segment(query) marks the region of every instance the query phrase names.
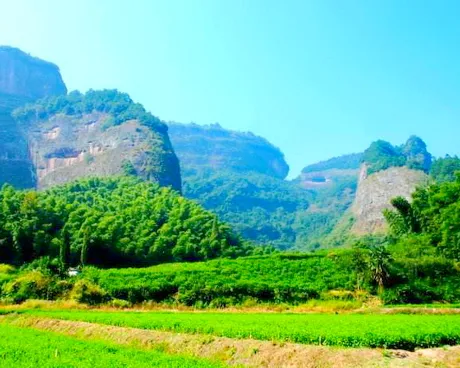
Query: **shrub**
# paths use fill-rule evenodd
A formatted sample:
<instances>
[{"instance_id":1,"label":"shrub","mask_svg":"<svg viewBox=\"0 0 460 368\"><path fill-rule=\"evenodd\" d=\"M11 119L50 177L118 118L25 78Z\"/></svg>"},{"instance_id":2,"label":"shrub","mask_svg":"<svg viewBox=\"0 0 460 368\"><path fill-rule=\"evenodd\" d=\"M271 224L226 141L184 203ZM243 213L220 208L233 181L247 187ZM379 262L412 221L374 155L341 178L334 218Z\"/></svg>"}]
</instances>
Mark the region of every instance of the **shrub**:
<instances>
[{"instance_id":1,"label":"shrub","mask_svg":"<svg viewBox=\"0 0 460 368\"><path fill-rule=\"evenodd\" d=\"M0 264L0 274L14 274L12 273L16 272L16 268L14 266L7 264Z\"/></svg>"},{"instance_id":2,"label":"shrub","mask_svg":"<svg viewBox=\"0 0 460 368\"><path fill-rule=\"evenodd\" d=\"M95 305L100 304L106 302L110 300L110 298L105 290L98 285L90 281L85 279L81 279L76 282L71 291L70 295L70 299L77 302L91 305Z\"/></svg>"},{"instance_id":3,"label":"shrub","mask_svg":"<svg viewBox=\"0 0 460 368\"><path fill-rule=\"evenodd\" d=\"M49 300L55 297L52 277L46 275L39 271L30 271L7 283L2 288L2 294L16 303L20 303L28 299L45 299Z\"/></svg>"}]
</instances>

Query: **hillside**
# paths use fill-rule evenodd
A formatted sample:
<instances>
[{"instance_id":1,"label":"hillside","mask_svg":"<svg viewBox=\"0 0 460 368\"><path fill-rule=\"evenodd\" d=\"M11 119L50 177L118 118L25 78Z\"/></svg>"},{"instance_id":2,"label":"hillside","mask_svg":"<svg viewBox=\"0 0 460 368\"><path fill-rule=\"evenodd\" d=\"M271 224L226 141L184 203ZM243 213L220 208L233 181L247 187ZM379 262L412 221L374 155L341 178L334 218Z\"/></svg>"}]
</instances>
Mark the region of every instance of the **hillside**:
<instances>
[{"instance_id":1,"label":"hillside","mask_svg":"<svg viewBox=\"0 0 460 368\"><path fill-rule=\"evenodd\" d=\"M0 166L0 184L9 183L18 188L44 188L89 176L110 176L125 173L133 175L181 190L181 183L179 163L170 143L166 125L150 114L139 104L134 103L127 95L114 90L90 91L84 95L78 92L68 93L57 66L53 64L31 56L15 48L9 47L0 47Z\"/></svg>"},{"instance_id":2,"label":"hillside","mask_svg":"<svg viewBox=\"0 0 460 368\"><path fill-rule=\"evenodd\" d=\"M180 159L184 177L208 170L214 172L222 170L228 170L241 173L254 172L281 179L285 178L289 171L289 167L285 160L282 152L263 138L248 132L244 133L224 129L218 124L206 125L169 123L169 132L176 152Z\"/></svg>"},{"instance_id":3,"label":"hillside","mask_svg":"<svg viewBox=\"0 0 460 368\"><path fill-rule=\"evenodd\" d=\"M262 245L269 245L282 249L291 248L295 242L297 230L296 213L307 208L312 195L292 182L284 180L288 172L289 168L280 150L264 139L251 133L244 133L227 130L218 125L201 126L194 124L180 124L174 123L168 125L172 143L181 163L183 182L183 193L188 198L196 200L206 208L219 215L221 219L231 224L235 231L247 239Z\"/></svg>"},{"instance_id":4,"label":"hillside","mask_svg":"<svg viewBox=\"0 0 460 368\"><path fill-rule=\"evenodd\" d=\"M16 191L10 186L4 186L0 192L0 204L3 209L0 215L0 261L19 265L45 257L44 262L55 268L72 266L97 265L102 267L139 266L175 261L194 261L245 255L248 250L238 237L234 236L228 226L220 222L215 215L210 213L195 203L182 197L171 188L161 188L156 184L132 178L92 178L54 187L45 191Z\"/></svg>"},{"instance_id":5,"label":"hillside","mask_svg":"<svg viewBox=\"0 0 460 368\"><path fill-rule=\"evenodd\" d=\"M355 219L351 232L357 235L381 233L387 230L387 225L383 213L384 209L391 209L391 200L396 197L401 196L408 199L415 190L417 186L428 183L428 177L423 171L410 169L406 167L392 167L367 176L367 166L363 165L361 169L357 193L351 209L351 211Z\"/></svg>"},{"instance_id":6,"label":"hillside","mask_svg":"<svg viewBox=\"0 0 460 368\"><path fill-rule=\"evenodd\" d=\"M48 62L30 56L16 48L0 46L0 177L0 184L8 182L19 188L29 188L35 185L32 163L29 157L27 139L20 131L11 114L14 109L20 106L39 98L51 95L58 95L67 93L66 87L62 80L58 67Z\"/></svg>"},{"instance_id":7,"label":"hillside","mask_svg":"<svg viewBox=\"0 0 460 368\"><path fill-rule=\"evenodd\" d=\"M37 188L44 188L89 176L110 176L128 173L180 190L181 182L179 164L169 140L166 125L157 118L146 112L142 106L133 102L128 95L114 90L90 91L85 94L73 91L70 95L44 99L14 111L14 116L28 141L37 180Z\"/></svg>"},{"instance_id":8,"label":"hillside","mask_svg":"<svg viewBox=\"0 0 460 368\"><path fill-rule=\"evenodd\" d=\"M400 196L408 199L418 186L428 183L428 174L431 168L432 158L423 140L415 136L411 136L406 143L400 146L394 146L387 142L381 140L372 143L370 147L364 152L362 165L360 170L358 188L351 212L355 220L350 232L357 235L380 233L386 230L386 224L383 214L383 210L391 208L391 199Z\"/></svg>"},{"instance_id":9,"label":"hillside","mask_svg":"<svg viewBox=\"0 0 460 368\"><path fill-rule=\"evenodd\" d=\"M355 154L336 158L307 167L299 178L292 181L284 180L289 169L282 153L266 140L251 133L244 133L227 130L217 125L206 126L178 124L170 124L170 134L174 149L180 159L183 179L183 192L186 197L196 200L206 208L218 214L220 218L229 223L243 237L262 245L270 245L280 249L294 248L304 250L318 247L318 240L333 229L340 217L349 207L354 198L361 155Z\"/></svg>"}]
</instances>

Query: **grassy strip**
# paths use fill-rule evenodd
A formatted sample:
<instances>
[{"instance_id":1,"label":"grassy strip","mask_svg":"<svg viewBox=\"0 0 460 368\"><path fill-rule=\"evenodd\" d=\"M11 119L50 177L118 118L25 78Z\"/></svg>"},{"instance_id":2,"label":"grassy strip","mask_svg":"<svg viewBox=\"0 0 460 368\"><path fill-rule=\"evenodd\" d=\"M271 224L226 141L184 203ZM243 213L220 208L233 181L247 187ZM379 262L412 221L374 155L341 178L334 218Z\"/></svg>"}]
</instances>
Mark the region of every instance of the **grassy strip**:
<instances>
[{"instance_id":1,"label":"grassy strip","mask_svg":"<svg viewBox=\"0 0 460 368\"><path fill-rule=\"evenodd\" d=\"M348 314L344 315L328 314L283 314L205 313L129 312L67 311L36 311L25 311L27 314L67 320L83 321L125 327L208 334L233 338L251 338L261 340L285 341L297 343L352 347L377 347L412 350L416 348L422 348L460 344L460 317L451 315L368 315Z\"/></svg>"},{"instance_id":2,"label":"grassy strip","mask_svg":"<svg viewBox=\"0 0 460 368\"><path fill-rule=\"evenodd\" d=\"M31 367L52 368L68 368L72 367L85 368L104 368L108 367L117 368L169 367L186 368L198 367L203 368L222 367L222 365L204 360L170 355L154 351L148 351L116 346L118 345L96 341L85 341L49 332L44 332L1 324L0 329L0 367L27 368Z\"/></svg>"}]
</instances>

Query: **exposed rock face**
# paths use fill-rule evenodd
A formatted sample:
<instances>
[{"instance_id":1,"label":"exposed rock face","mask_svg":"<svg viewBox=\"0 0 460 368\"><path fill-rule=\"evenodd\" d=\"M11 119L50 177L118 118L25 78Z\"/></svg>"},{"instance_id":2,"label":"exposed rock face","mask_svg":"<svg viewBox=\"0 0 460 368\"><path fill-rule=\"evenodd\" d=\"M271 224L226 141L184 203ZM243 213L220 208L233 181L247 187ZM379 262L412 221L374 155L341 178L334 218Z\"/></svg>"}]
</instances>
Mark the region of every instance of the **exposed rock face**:
<instances>
[{"instance_id":1,"label":"exposed rock face","mask_svg":"<svg viewBox=\"0 0 460 368\"><path fill-rule=\"evenodd\" d=\"M193 124L184 124L170 123L169 128L169 133L175 150L180 160L182 169L184 174L191 174L208 169L212 171L224 170L233 170L240 173L245 172L255 172L282 179L286 177L289 171L289 167L285 161L283 153L266 140L251 133L236 132L224 129L217 124L204 126Z\"/></svg>"},{"instance_id":2,"label":"exposed rock face","mask_svg":"<svg viewBox=\"0 0 460 368\"><path fill-rule=\"evenodd\" d=\"M149 180L156 181L163 185L170 185L180 191L180 178L178 162L171 148L166 152L159 154L153 152L157 145L168 145L167 137L162 136L135 120L105 129L104 122L110 117L106 114L96 112L78 117L63 115L57 115L34 126L28 133L32 158L36 171L37 185L40 189L74 180L78 178L90 176L110 176L123 174L125 165L131 165L137 175ZM155 170L152 165L159 166Z\"/></svg>"},{"instance_id":3,"label":"exposed rock face","mask_svg":"<svg viewBox=\"0 0 460 368\"><path fill-rule=\"evenodd\" d=\"M18 122L22 133L27 139L30 156L34 166L37 186L40 189L67 182L83 177L96 176L107 176L127 174L139 176L147 180L155 181L164 186L171 186L180 191L181 183L179 163L170 143L166 125L144 110L142 106L134 103L127 95L114 90L91 91L84 95L74 92L64 97L42 100L15 111L14 115Z\"/></svg>"},{"instance_id":4,"label":"exposed rock face","mask_svg":"<svg viewBox=\"0 0 460 368\"><path fill-rule=\"evenodd\" d=\"M27 139L23 136L11 115L14 109L26 103L45 96L63 94L67 92L66 87L62 80L58 67L53 64L33 57L15 48L2 46L0 50L0 184L7 182L18 188L29 188L35 186L35 179L34 170L30 159Z\"/></svg>"},{"instance_id":5,"label":"exposed rock face","mask_svg":"<svg viewBox=\"0 0 460 368\"><path fill-rule=\"evenodd\" d=\"M56 65L31 56L18 49L10 47L2 46L0 49L0 93L5 94L22 97L31 100L35 100L46 96L66 94L67 90L60 74L59 69Z\"/></svg>"},{"instance_id":6,"label":"exposed rock face","mask_svg":"<svg viewBox=\"0 0 460 368\"><path fill-rule=\"evenodd\" d=\"M388 169L374 173L368 176L367 173L368 168L366 164L363 164L360 171L358 188L354 202L351 209L355 219L352 229L352 233L359 235L377 233L385 231L387 226L383 215L383 210L391 207L390 200L398 196L402 196L408 199L417 187L428 182L428 175L420 170L415 170L404 167L392 167Z\"/></svg>"},{"instance_id":7,"label":"exposed rock face","mask_svg":"<svg viewBox=\"0 0 460 368\"><path fill-rule=\"evenodd\" d=\"M181 183L179 163L170 143L166 125L144 110L142 106L133 102L128 95L113 91L92 92L84 96L79 93L67 94L67 90L56 65L33 57L17 49L9 47L0 47L0 184L9 183L19 188L43 188L88 176L105 176L122 174L127 172L181 191Z\"/></svg>"}]
</instances>

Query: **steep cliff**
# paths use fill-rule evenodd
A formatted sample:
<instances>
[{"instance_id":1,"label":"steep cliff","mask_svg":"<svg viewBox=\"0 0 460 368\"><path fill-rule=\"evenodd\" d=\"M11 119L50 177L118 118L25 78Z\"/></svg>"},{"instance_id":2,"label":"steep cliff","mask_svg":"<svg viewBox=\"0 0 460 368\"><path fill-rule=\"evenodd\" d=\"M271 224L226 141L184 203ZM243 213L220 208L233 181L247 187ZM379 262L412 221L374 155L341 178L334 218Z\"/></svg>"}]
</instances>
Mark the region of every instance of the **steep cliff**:
<instances>
[{"instance_id":1,"label":"steep cliff","mask_svg":"<svg viewBox=\"0 0 460 368\"><path fill-rule=\"evenodd\" d=\"M246 133L227 130L217 124L202 126L195 124L187 124L169 123L169 133L175 150L180 159L183 173L187 175L206 170L217 171L224 169L239 172L254 172L282 179L288 175L289 168L281 151L266 140L251 133Z\"/></svg>"},{"instance_id":2,"label":"steep cliff","mask_svg":"<svg viewBox=\"0 0 460 368\"><path fill-rule=\"evenodd\" d=\"M58 67L48 62L32 57L18 49L4 46L0 46L0 185L7 182L19 188L27 188L35 186L35 178L33 166L30 159L27 138L20 132L16 123L11 114L14 109L38 98L51 95L65 94L67 90L62 80Z\"/></svg>"},{"instance_id":3,"label":"steep cliff","mask_svg":"<svg viewBox=\"0 0 460 368\"><path fill-rule=\"evenodd\" d=\"M407 167L393 167L368 175L368 168L367 164L363 164L360 172L358 188L354 202L351 208L352 213L355 219L351 231L354 234L359 235L377 233L385 231L388 228L383 215L383 210L391 208L390 200L398 196L400 196L410 199L417 186L422 185L427 183L429 178L423 171L411 169Z\"/></svg>"},{"instance_id":4,"label":"steep cliff","mask_svg":"<svg viewBox=\"0 0 460 368\"><path fill-rule=\"evenodd\" d=\"M27 139L31 158L35 169L35 176L38 188L43 188L71 181L78 178L92 176L106 176L119 175L124 173L131 174L180 190L181 182L179 164L169 140L166 125L144 110L142 106L133 102L128 95L114 90L90 91L84 95L78 92L73 92L69 95L45 99L16 110L14 116L23 134Z\"/></svg>"},{"instance_id":5,"label":"steep cliff","mask_svg":"<svg viewBox=\"0 0 460 368\"><path fill-rule=\"evenodd\" d=\"M67 90L57 66L51 63L31 56L16 48L5 46L0 46L0 93L15 96L19 96L29 100L35 100L47 96L67 94Z\"/></svg>"}]
</instances>

